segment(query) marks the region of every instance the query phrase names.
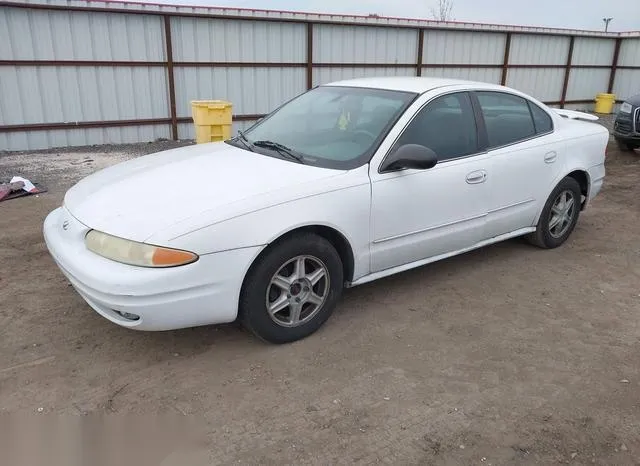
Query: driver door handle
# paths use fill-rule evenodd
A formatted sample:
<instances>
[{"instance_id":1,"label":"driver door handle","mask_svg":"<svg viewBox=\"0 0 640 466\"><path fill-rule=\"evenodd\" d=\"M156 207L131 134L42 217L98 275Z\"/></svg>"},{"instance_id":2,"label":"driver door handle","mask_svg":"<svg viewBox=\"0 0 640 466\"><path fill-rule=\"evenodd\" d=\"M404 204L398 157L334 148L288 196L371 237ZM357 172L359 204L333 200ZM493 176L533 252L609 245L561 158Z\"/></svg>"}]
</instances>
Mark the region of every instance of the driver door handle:
<instances>
[{"instance_id":1,"label":"driver door handle","mask_svg":"<svg viewBox=\"0 0 640 466\"><path fill-rule=\"evenodd\" d=\"M479 170L469 173L466 177L466 182L469 184L477 184L485 182L487 178L487 174L485 170Z\"/></svg>"}]
</instances>

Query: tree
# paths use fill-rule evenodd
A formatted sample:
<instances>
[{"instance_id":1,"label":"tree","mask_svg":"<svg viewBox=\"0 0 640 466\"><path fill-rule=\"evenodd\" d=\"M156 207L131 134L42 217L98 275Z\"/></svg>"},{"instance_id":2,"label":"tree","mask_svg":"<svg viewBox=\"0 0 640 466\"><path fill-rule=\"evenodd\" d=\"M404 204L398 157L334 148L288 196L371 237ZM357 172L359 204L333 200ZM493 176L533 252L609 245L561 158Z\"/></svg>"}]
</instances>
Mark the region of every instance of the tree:
<instances>
[{"instance_id":1,"label":"tree","mask_svg":"<svg viewBox=\"0 0 640 466\"><path fill-rule=\"evenodd\" d=\"M438 0L438 4L437 8L431 7L431 13L433 17L437 20L442 21L448 21L452 20L452 11L454 4L454 0Z\"/></svg>"}]
</instances>

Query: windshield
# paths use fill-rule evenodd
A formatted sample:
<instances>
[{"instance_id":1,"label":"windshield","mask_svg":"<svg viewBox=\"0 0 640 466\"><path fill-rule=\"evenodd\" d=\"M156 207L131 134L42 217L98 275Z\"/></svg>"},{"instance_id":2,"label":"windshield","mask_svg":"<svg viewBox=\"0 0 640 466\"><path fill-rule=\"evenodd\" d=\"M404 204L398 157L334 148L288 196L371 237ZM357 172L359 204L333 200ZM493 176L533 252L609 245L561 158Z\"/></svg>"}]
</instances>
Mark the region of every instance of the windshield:
<instances>
[{"instance_id":1,"label":"windshield","mask_svg":"<svg viewBox=\"0 0 640 466\"><path fill-rule=\"evenodd\" d=\"M245 139L241 137L231 141L235 146L296 162L338 169L351 169L368 162L387 132L417 95L413 93L365 88L327 86L314 89L295 98L259 122L244 133Z\"/></svg>"}]
</instances>

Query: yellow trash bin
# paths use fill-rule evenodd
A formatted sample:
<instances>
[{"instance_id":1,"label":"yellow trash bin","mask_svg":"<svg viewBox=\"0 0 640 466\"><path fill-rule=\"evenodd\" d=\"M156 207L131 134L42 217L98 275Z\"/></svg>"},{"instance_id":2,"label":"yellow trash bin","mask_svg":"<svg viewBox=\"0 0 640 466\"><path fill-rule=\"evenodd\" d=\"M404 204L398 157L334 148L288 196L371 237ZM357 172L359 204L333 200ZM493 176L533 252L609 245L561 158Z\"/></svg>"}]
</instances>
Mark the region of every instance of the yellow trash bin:
<instances>
[{"instance_id":1,"label":"yellow trash bin","mask_svg":"<svg viewBox=\"0 0 640 466\"><path fill-rule=\"evenodd\" d=\"M612 113L613 111L615 100L615 94L601 93L596 95L595 103L595 110L594 108L595 113L608 114Z\"/></svg>"},{"instance_id":2,"label":"yellow trash bin","mask_svg":"<svg viewBox=\"0 0 640 466\"><path fill-rule=\"evenodd\" d=\"M223 141L231 138L232 126L232 103L220 100L204 100L200 101L191 101L193 119L195 128L196 143L200 144L217 141Z\"/></svg>"}]
</instances>

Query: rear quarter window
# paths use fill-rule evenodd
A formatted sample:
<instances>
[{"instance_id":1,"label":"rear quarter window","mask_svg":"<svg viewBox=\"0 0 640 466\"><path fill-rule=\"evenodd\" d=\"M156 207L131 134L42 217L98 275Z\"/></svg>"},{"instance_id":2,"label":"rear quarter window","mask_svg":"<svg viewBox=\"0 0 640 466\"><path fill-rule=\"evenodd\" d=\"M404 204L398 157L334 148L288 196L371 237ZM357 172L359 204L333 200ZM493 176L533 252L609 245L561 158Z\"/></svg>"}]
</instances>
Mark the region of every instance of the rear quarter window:
<instances>
[{"instance_id":1,"label":"rear quarter window","mask_svg":"<svg viewBox=\"0 0 640 466\"><path fill-rule=\"evenodd\" d=\"M547 133L553 131L553 123L551 118L548 113L543 110L535 104L531 102L528 102L534 122L535 128L537 134L542 134Z\"/></svg>"}]
</instances>

